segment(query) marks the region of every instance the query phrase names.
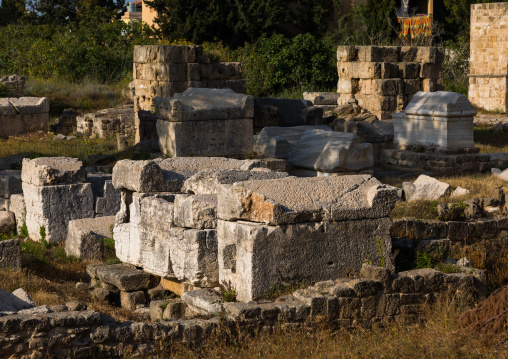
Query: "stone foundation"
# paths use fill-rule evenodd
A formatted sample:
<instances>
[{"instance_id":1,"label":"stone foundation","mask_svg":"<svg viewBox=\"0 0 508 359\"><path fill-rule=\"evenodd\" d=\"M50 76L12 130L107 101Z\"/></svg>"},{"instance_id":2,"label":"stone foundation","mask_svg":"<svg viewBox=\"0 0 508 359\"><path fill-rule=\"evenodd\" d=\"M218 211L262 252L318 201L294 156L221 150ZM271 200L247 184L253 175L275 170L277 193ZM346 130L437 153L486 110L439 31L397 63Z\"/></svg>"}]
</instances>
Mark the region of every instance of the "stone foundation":
<instances>
[{"instance_id":1,"label":"stone foundation","mask_svg":"<svg viewBox=\"0 0 508 359\"><path fill-rule=\"evenodd\" d=\"M392 165L430 171L434 173L448 175L455 175L458 173L472 173L477 172L484 173L489 172L491 168L495 166L495 162L491 161L489 154L480 154L478 148L472 148L470 149L464 149L445 151L447 150L426 150L419 152L409 150L387 149L381 151L381 162Z\"/></svg>"},{"instance_id":2,"label":"stone foundation","mask_svg":"<svg viewBox=\"0 0 508 359\"><path fill-rule=\"evenodd\" d=\"M101 138L115 137L118 134L124 136L133 137L135 133L135 127L134 112L132 107L128 107L126 108L118 108L102 110L96 113L89 113L77 116L76 119L76 131L88 136L95 136Z\"/></svg>"}]
</instances>

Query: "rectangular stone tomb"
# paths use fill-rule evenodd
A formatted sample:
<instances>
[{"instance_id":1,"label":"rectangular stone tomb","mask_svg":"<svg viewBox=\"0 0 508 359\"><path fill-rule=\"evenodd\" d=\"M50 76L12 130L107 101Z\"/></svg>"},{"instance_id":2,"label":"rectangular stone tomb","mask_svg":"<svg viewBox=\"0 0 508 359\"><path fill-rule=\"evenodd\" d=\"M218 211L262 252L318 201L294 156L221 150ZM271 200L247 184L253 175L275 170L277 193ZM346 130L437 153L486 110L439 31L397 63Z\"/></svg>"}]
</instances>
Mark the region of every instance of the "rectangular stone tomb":
<instances>
[{"instance_id":1,"label":"rectangular stone tomb","mask_svg":"<svg viewBox=\"0 0 508 359\"><path fill-rule=\"evenodd\" d=\"M30 132L39 131L47 131L49 118L49 99L45 97L21 97L19 98L0 98L0 137L5 137L14 136Z\"/></svg>"},{"instance_id":2,"label":"rectangular stone tomb","mask_svg":"<svg viewBox=\"0 0 508 359\"><path fill-rule=\"evenodd\" d=\"M436 147L445 149L468 148L474 147L473 134L473 117L476 113L476 110L465 96L457 93L439 91L434 93L418 92L407 106L405 112L394 114L394 143L400 147L415 146Z\"/></svg>"},{"instance_id":3,"label":"rectangular stone tomb","mask_svg":"<svg viewBox=\"0 0 508 359\"><path fill-rule=\"evenodd\" d=\"M218 242L219 280L232 283L237 292L237 300L248 301L260 298L275 284L326 280L358 272L366 259L390 267L391 240L390 236L391 220L388 216L397 199L396 189L382 185L379 181L367 175L352 176L304 178L291 177L272 180L247 181L234 184L227 192L219 195L217 236Z\"/></svg>"},{"instance_id":4,"label":"rectangular stone tomb","mask_svg":"<svg viewBox=\"0 0 508 359\"><path fill-rule=\"evenodd\" d=\"M253 96L238 94L228 89L199 89L191 88L182 93L170 98L155 97L154 104L158 116L157 131L161 148L164 153L173 157L200 156L221 156L245 154L251 153L253 148L253 126L252 122L254 111Z\"/></svg>"}]
</instances>

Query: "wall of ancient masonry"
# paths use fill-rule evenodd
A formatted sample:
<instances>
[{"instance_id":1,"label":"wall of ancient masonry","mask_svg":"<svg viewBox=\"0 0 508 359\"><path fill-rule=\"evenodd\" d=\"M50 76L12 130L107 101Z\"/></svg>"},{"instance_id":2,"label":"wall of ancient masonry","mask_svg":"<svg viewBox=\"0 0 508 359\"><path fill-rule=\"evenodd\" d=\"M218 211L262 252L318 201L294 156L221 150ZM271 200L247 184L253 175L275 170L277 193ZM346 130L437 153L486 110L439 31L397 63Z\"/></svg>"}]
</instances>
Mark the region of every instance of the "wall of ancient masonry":
<instances>
[{"instance_id":1,"label":"wall of ancient masonry","mask_svg":"<svg viewBox=\"0 0 508 359\"><path fill-rule=\"evenodd\" d=\"M469 98L473 104L486 110L508 112L508 2L502 3L471 4L471 13L470 62L469 94Z\"/></svg>"},{"instance_id":2,"label":"wall of ancient masonry","mask_svg":"<svg viewBox=\"0 0 508 359\"><path fill-rule=\"evenodd\" d=\"M211 319L175 319L149 323L131 321L119 323L112 318L92 310L86 310L86 305L76 302L50 307L38 307L37 315L21 313L0 317L0 357L10 356L102 358L142 357L160 352L161 345L180 342L197 345L221 328L234 335L239 332L246 334L258 331L270 331L279 324L284 329L296 328L326 319L333 328L369 327L373 325L386 326L395 323L415 323L426 307L440 300L456 300L460 303L473 303L484 298L482 284L473 275L460 273L445 274L432 269L423 269L405 272L395 275L385 268L364 265L358 279L347 278L317 283L313 286L282 297L276 302L252 303L208 303L211 307L223 305L226 315L220 320L216 312ZM197 299L203 290L191 291ZM153 307L160 310L160 304Z\"/></svg>"},{"instance_id":3,"label":"wall of ancient masonry","mask_svg":"<svg viewBox=\"0 0 508 359\"><path fill-rule=\"evenodd\" d=\"M165 97L171 97L176 93L181 93L191 87L198 88L228 88L240 93L246 93L245 81L242 77L241 65L237 62L212 62L207 58L203 56L203 46L168 46L142 45L134 47L134 56L133 74L135 91L134 102L134 109L136 113L141 110L148 111L152 109L153 100L156 96ZM139 118L136 116L136 125L139 129ZM141 139L137 134L136 143Z\"/></svg>"},{"instance_id":4,"label":"wall of ancient masonry","mask_svg":"<svg viewBox=\"0 0 508 359\"><path fill-rule=\"evenodd\" d=\"M337 63L339 79L337 88L337 92L341 95L338 101L338 105L345 105L351 102L357 102L359 106L368 110L373 113L381 120L391 118L393 112L402 111L412 98L413 95L419 91L434 92L442 89L442 63L445 55L436 47L409 47L339 46L337 50Z\"/></svg>"}]
</instances>

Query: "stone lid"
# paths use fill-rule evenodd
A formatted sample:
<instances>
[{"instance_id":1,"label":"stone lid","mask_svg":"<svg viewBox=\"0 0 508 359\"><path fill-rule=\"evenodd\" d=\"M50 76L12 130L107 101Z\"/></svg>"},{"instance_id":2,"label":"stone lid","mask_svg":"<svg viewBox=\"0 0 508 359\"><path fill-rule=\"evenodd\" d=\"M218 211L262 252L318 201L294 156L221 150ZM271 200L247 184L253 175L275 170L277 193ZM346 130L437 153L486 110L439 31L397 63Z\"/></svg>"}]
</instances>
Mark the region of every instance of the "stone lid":
<instances>
[{"instance_id":1,"label":"stone lid","mask_svg":"<svg viewBox=\"0 0 508 359\"><path fill-rule=\"evenodd\" d=\"M320 221L337 221L370 218L379 218L388 216L397 200L397 188L383 185L376 179L368 175L352 175L348 176L316 177L308 178L288 177L280 179L273 179L238 182L229 188L227 192L219 194L218 211L218 218L225 220L244 220L264 223L272 225Z\"/></svg>"},{"instance_id":2,"label":"stone lid","mask_svg":"<svg viewBox=\"0 0 508 359\"><path fill-rule=\"evenodd\" d=\"M154 105L157 115L160 120L177 122L190 121L221 120L226 119L244 119L253 118L254 114L254 100L252 96L248 95L236 93L231 89L188 88L185 92L176 94L172 97L168 98L156 97L154 100Z\"/></svg>"},{"instance_id":3,"label":"stone lid","mask_svg":"<svg viewBox=\"0 0 508 359\"><path fill-rule=\"evenodd\" d=\"M23 159L21 176L22 182L38 186L47 186L56 185L62 183L82 183L87 181L87 174L80 159L65 157L39 157L41 158L29 159Z\"/></svg>"},{"instance_id":4,"label":"stone lid","mask_svg":"<svg viewBox=\"0 0 508 359\"><path fill-rule=\"evenodd\" d=\"M424 92L420 91L415 94L405 109L405 115L419 115L449 117L468 117L476 115L477 111L472 105L466 96L453 92L438 91L436 92Z\"/></svg>"}]
</instances>

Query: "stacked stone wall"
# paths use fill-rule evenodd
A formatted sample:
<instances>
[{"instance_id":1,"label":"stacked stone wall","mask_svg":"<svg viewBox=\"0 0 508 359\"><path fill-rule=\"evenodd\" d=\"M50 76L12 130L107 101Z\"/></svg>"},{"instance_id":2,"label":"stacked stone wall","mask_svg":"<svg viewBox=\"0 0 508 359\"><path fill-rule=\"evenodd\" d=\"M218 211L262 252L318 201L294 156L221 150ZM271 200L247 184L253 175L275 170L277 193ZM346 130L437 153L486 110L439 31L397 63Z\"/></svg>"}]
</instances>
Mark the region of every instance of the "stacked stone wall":
<instances>
[{"instance_id":1,"label":"stacked stone wall","mask_svg":"<svg viewBox=\"0 0 508 359\"><path fill-rule=\"evenodd\" d=\"M444 59L444 53L436 47L387 47L365 46L339 46L337 50L337 63L339 79L337 88L337 92L341 94L338 101L338 105L345 105L352 102L357 102L359 106L372 112L381 120L390 118L393 112L402 111L411 100L413 95L419 91L434 92L442 89L442 63Z\"/></svg>"},{"instance_id":2,"label":"stacked stone wall","mask_svg":"<svg viewBox=\"0 0 508 359\"><path fill-rule=\"evenodd\" d=\"M153 99L157 96L164 97L171 97L177 93L181 93L191 87L198 88L228 88L240 93L246 93L245 81L242 77L241 65L237 62L214 62L203 56L203 46L165 46L145 45L143 46L135 46L133 72L135 92L134 101L134 109L136 113L141 110L148 111L152 110ZM140 120L136 116L136 127L139 128ZM137 133L136 142L142 140Z\"/></svg>"},{"instance_id":3,"label":"stacked stone wall","mask_svg":"<svg viewBox=\"0 0 508 359\"><path fill-rule=\"evenodd\" d=\"M221 329L231 333L270 332L279 324L285 329L305 327L316 321L328 321L333 328L369 327L373 325L386 326L395 323L415 323L427 307L441 300L454 300L470 304L484 297L481 283L473 275L460 273L446 274L430 269L415 270L394 275L384 268L364 265L359 279L344 278L333 281L320 282L309 288L299 290L274 302L268 301L261 303L221 303L223 315L205 319L194 318L147 323L139 322L116 322L112 317L70 303L49 308L43 307L34 308L36 314L13 314L0 317L0 356L63 357L96 358L146 357L157 354L160 349L179 342L194 346L200 344L202 340Z\"/></svg>"},{"instance_id":4,"label":"stacked stone wall","mask_svg":"<svg viewBox=\"0 0 508 359\"><path fill-rule=\"evenodd\" d=\"M469 98L473 104L486 110L508 112L508 3L499 3L475 4L471 5L471 22L470 57Z\"/></svg>"}]
</instances>

